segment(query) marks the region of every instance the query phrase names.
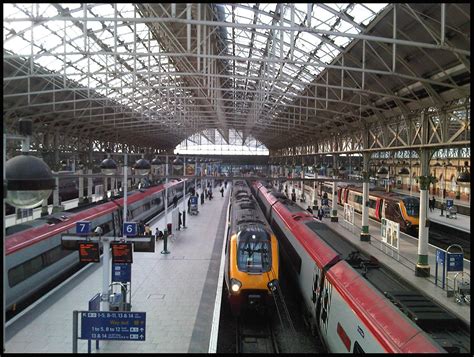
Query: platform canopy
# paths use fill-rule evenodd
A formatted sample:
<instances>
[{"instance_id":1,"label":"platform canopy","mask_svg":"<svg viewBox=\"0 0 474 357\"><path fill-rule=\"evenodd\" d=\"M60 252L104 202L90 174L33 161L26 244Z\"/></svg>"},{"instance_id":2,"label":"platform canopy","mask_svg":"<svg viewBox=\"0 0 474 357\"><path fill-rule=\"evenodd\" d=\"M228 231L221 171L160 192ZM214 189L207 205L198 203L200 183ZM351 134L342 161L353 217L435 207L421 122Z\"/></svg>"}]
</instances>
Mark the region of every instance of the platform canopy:
<instances>
[{"instance_id":1,"label":"platform canopy","mask_svg":"<svg viewBox=\"0 0 474 357\"><path fill-rule=\"evenodd\" d=\"M470 4L456 3L411 4L355 3L290 3L168 4L11 3L3 5L3 118L8 128L13 127L18 118L33 118L36 131L46 134L59 131L65 136L117 142L133 145L170 150L187 138L214 128L229 142L229 129L238 130L244 139L253 137L270 149L279 149L313 138L344 134L379 121L403 114L406 118L423 108L441 108L454 100L470 97Z\"/></svg>"}]
</instances>

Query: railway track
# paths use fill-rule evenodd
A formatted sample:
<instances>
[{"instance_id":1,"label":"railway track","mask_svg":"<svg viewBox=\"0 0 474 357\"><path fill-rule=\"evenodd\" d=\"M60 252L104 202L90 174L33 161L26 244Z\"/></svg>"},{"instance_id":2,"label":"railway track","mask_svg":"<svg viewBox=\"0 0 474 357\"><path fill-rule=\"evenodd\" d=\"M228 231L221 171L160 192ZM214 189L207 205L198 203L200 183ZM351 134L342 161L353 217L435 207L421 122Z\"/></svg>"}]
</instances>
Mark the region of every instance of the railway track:
<instances>
[{"instance_id":1,"label":"railway track","mask_svg":"<svg viewBox=\"0 0 474 357\"><path fill-rule=\"evenodd\" d=\"M236 320L236 353L279 353L279 349L276 340L274 332L270 322L266 319L260 319L257 317L241 317Z\"/></svg>"},{"instance_id":2,"label":"railway track","mask_svg":"<svg viewBox=\"0 0 474 357\"><path fill-rule=\"evenodd\" d=\"M463 249L465 259L470 260L470 234L466 232L462 231L443 225L431 221L429 235L429 242L434 245L442 249L447 249L450 245L455 244L460 245Z\"/></svg>"}]
</instances>

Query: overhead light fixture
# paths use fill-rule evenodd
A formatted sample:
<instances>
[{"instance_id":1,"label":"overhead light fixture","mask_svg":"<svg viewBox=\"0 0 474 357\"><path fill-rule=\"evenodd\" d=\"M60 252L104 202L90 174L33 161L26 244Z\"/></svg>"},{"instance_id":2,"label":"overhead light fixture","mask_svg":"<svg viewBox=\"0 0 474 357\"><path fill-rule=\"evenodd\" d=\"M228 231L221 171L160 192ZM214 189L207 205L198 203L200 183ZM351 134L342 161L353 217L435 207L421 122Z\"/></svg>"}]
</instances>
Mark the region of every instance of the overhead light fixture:
<instances>
[{"instance_id":1,"label":"overhead light fixture","mask_svg":"<svg viewBox=\"0 0 474 357\"><path fill-rule=\"evenodd\" d=\"M143 176L148 174L151 168L150 162L147 160L143 158L137 160L133 167L134 167L136 175L137 174Z\"/></svg>"},{"instance_id":2,"label":"overhead light fixture","mask_svg":"<svg viewBox=\"0 0 474 357\"><path fill-rule=\"evenodd\" d=\"M116 174L117 168L117 163L112 158L108 157L101 162L100 167L101 171L104 175L108 175L108 176Z\"/></svg>"}]
</instances>

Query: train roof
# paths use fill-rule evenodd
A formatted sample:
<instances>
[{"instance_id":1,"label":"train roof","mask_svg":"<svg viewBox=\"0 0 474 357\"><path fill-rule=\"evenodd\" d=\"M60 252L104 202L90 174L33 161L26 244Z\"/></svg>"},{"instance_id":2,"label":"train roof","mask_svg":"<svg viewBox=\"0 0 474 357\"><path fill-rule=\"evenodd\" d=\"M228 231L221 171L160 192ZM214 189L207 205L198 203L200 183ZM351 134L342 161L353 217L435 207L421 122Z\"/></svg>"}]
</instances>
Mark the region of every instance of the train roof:
<instances>
[{"instance_id":1,"label":"train roof","mask_svg":"<svg viewBox=\"0 0 474 357\"><path fill-rule=\"evenodd\" d=\"M314 260L324 267L329 266L340 260L340 256L323 241L322 240L308 239L303 238L308 235L308 230L306 226L298 223L312 221L317 222L315 218L308 212L302 209L292 201L285 198L277 198L273 195L274 191L263 191L259 188L266 200L274 198L276 203L273 204L274 211L284 222L291 232L300 242L305 248Z\"/></svg>"},{"instance_id":2,"label":"train roof","mask_svg":"<svg viewBox=\"0 0 474 357\"><path fill-rule=\"evenodd\" d=\"M407 325L407 319L411 318L416 324L441 345L448 346L452 341L452 335L457 335L458 341L463 341L465 348L470 345L469 334L465 331L461 321L445 309L416 291L416 287L412 286L387 267L379 263L377 259L358 250L358 248L325 225L309 221L304 223L309 229L334 250L339 253L345 264L339 263L329 271L342 292L353 305L354 310L365 311L372 327L378 329L382 327L390 336L392 340L399 341L397 347L403 352L428 352L408 342L410 340L406 334L415 328L411 324ZM399 301L408 295L414 297L418 305L398 310L398 306L406 305L408 303ZM401 315L400 311L406 313L407 309L411 311L409 316ZM390 297L391 303L383 295ZM391 308L384 307L384 303ZM381 309L385 312L380 314ZM399 327L408 325L404 328Z\"/></svg>"},{"instance_id":3,"label":"train roof","mask_svg":"<svg viewBox=\"0 0 474 357\"><path fill-rule=\"evenodd\" d=\"M235 231L239 231L251 229L252 230L257 231L261 229L269 231L270 230L267 222L256 201L251 192L251 190L247 182L243 180L234 180L231 199L232 205L232 226Z\"/></svg>"},{"instance_id":4,"label":"train roof","mask_svg":"<svg viewBox=\"0 0 474 357\"><path fill-rule=\"evenodd\" d=\"M443 352L440 346L438 349L435 344L419 329L402 314L379 293L371 287L363 277L357 272L351 268L347 262L342 261L330 269L327 274L327 278L338 291L356 314L365 324L373 334L378 334L380 343L388 350L406 353L420 352L429 353L436 353Z\"/></svg>"},{"instance_id":5,"label":"train roof","mask_svg":"<svg viewBox=\"0 0 474 357\"><path fill-rule=\"evenodd\" d=\"M121 207L123 204L123 198L101 204L77 213L71 214L67 212L60 212L53 215L53 218L57 219L56 223L51 225L47 224L44 218L38 220L27 229L7 236L5 241L7 255L32 245L50 237L56 235L63 233L74 228L77 221L82 221L93 220L101 216L109 213L117 209L117 202ZM140 191L133 195L127 197L128 205L136 202L156 192L162 191L167 185L160 185L146 189L148 190ZM181 181L173 180L168 183L168 187L178 184ZM63 216L66 218L61 218Z\"/></svg>"}]
</instances>

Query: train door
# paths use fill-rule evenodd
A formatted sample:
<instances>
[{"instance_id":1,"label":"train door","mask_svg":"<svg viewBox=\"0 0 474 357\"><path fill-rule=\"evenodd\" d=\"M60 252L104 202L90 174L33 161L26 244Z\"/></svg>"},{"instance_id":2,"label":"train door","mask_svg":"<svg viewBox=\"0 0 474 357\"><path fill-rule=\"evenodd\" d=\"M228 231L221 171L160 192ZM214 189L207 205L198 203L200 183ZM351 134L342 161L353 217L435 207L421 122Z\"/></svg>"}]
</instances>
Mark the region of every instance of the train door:
<instances>
[{"instance_id":1,"label":"train door","mask_svg":"<svg viewBox=\"0 0 474 357\"><path fill-rule=\"evenodd\" d=\"M386 209L387 204L385 200L384 199L380 199L381 213L381 218L386 218Z\"/></svg>"},{"instance_id":2,"label":"train door","mask_svg":"<svg viewBox=\"0 0 474 357\"><path fill-rule=\"evenodd\" d=\"M313 334L315 335L318 326L321 309L321 290L322 282L324 279L323 274L320 268L315 264L313 272L313 279L311 299L312 304L311 319L311 329Z\"/></svg>"},{"instance_id":3,"label":"train door","mask_svg":"<svg viewBox=\"0 0 474 357\"><path fill-rule=\"evenodd\" d=\"M320 308L319 321L321 334L321 338L326 339L329 319L330 306L332 291L332 285L325 278L323 283L324 283L320 298Z\"/></svg>"}]
</instances>

